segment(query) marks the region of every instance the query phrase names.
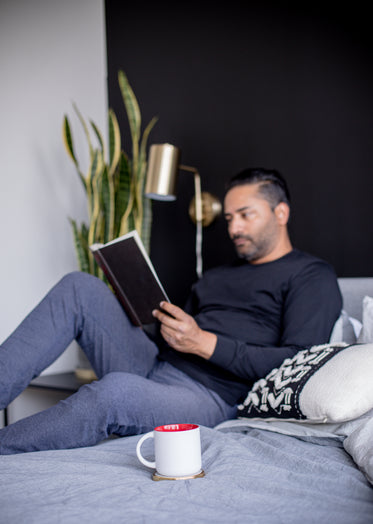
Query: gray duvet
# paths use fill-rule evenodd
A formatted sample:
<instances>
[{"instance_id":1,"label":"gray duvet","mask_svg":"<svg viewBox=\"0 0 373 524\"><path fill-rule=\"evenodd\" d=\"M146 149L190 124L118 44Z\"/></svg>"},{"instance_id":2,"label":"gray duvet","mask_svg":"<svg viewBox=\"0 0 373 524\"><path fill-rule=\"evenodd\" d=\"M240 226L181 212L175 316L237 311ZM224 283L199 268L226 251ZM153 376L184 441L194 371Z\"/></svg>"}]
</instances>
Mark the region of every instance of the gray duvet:
<instances>
[{"instance_id":1,"label":"gray duvet","mask_svg":"<svg viewBox=\"0 0 373 524\"><path fill-rule=\"evenodd\" d=\"M343 439L339 437L294 436L243 425L227 425L219 429L201 428L203 468L207 476L198 479L154 482L151 477L151 472L137 461L135 450L139 437L129 437L110 440L90 448L39 452L0 457L0 524L107 523L111 522L140 523L168 522L179 523L253 523L257 524L286 523L306 524L310 523L365 524L373 523L373 489L366 476L343 447Z\"/></svg>"}]
</instances>

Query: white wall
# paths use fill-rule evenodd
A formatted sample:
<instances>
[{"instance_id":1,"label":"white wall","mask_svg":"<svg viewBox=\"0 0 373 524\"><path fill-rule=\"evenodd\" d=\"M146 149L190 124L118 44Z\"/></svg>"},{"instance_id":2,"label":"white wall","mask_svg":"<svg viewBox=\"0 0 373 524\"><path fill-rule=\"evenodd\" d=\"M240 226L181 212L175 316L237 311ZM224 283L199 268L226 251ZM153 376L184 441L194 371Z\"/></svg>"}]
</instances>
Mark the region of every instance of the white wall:
<instances>
[{"instance_id":1,"label":"white wall","mask_svg":"<svg viewBox=\"0 0 373 524\"><path fill-rule=\"evenodd\" d=\"M106 53L104 11L104 0L1 0L0 5L0 234L1 242L0 269L0 344L54 283L67 272L77 268L69 217L81 220L86 218L86 202L84 192L73 165L64 150L61 132L64 113L68 113L73 121L78 154L86 148L86 142L72 110L72 101L76 102L84 116L92 118L106 135L107 94ZM72 370L75 366L75 351L69 350L65 357L50 368L49 372Z\"/></svg>"}]
</instances>

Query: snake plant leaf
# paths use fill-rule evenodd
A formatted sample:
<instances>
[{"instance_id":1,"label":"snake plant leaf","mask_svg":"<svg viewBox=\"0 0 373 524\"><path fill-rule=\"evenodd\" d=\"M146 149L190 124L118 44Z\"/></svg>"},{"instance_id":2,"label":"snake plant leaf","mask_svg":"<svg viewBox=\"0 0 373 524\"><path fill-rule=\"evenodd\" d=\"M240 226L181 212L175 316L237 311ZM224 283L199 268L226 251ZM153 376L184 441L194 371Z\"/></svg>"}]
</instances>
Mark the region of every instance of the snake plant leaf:
<instances>
[{"instance_id":1,"label":"snake plant leaf","mask_svg":"<svg viewBox=\"0 0 373 524\"><path fill-rule=\"evenodd\" d=\"M84 247L88 247L88 233L89 229L85 223L83 222L81 225L80 231L80 235L82 243L86 246Z\"/></svg>"},{"instance_id":2,"label":"snake plant leaf","mask_svg":"<svg viewBox=\"0 0 373 524\"><path fill-rule=\"evenodd\" d=\"M94 154L93 153L93 148L92 144L88 127L85 121L76 104L74 103L73 102L73 107L83 128L84 133L86 137L88 143L90 155Z\"/></svg>"},{"instance_id":3,"label":"snake plant leaf","mask_svg":"<svg viewBox=\"0 0 373 524\"><path fill-rule=\"evenodd\" d=\"M143 133L143 135L141 140L140 151L139 162L140 164L145 161L146 157L146 151L147 141L151 131L158 120L158 117L153 117L146 127Z\"/></svg>"},{"instance_id":4,"label":"snake plant leaf","mask_svg":"<svg viewBox=\"0 0 373 524\"><path fill-rule=\"evenodd\" d=\"M131 133L132 143L133 162L137 165L138 157L138 145L140 137L141 123L141 115L138 103L135 95L124 72L121 69L118 74L118 79L121 92L128 118Z\"/></svg>"},{"instance_id":5,"label":"snake plant leaf","mask_svg":"<svg viewBox=\"0 0 373 524\"><path fill-rule=\"evenodd\" d=\"M94 150L91 172L90 175L91 177L90 214L89 244L102 241L101 236L102 229L101 225L102 217L102 198L101 194L102 180L102 176L104 165L102 158L102 152L98 150Z\"/></svg>"},{"instance_id":6,"label":"snake plant leaf","mask_svg":"<svg viewBox=\"0 0 373 524\"><path fill-rule=\"evenodd\" d=\"M135 221L135 227L141 236L143 216L143 188L145 175L145 171L146 167L145 162L139 163L138 169L137 178L134 177L132 181L133 187L132 191L134 195L134 211L133 213Z\"/></svg>"},{"instance_id":7,"label":"snake plant leaf","mask_svg":"<svg viewBox=\"0 0 373 524\"><path fill-rule=\"evenodd\" d=\"M63 141L65 149L72 160L77 170L78 175L82 183L85 190L87 190L87 186L85 178L79 167L79 163L76 156L74 149L73 139L69 120L66 114L64 117L62 133Z\"/></svg>"},{"instance_id":8,"label":"snake plant leaf","mask_svg":"<svg viewBox=\"0 0 373 524\"><path fill-rule=\"evenodd\" d=\"M71 128L67 115L64 115L63 125L63 129L62 132L64 145L67 152L73 161L76 166L78 166L78 161L75 154L72 135Z\"/></svg>"},{"instance_id":9,"label":"snake plant leaf","mask_svg":"<svg viewBox=\"0 0 373 524\"><path fill-rule=\"evenodd\" d=\"M103 241L105 244L110 236L110 217L109 219L110 213L110 192L108 180L108 175L106 165L102 177L101 196L102 194L102 203L104 219L104 236Z\"/></svg>"},{"instance_id":10,"label":"snake plant leaf","mask_svg":"<svg viewBox=\"0 0 373 524\"><path fill-rule=\"evenodd\" d=\"M123 234L127 234L126 233L135 229L136 229L135 218L133 212L133 210L129 215L127 221L126 227L124 230Z\"/></svg>"},{"instance_id":11,"label":"snake plant leaf","mask_svg":"<svg viewBox=\"0 0 373 524\"><path fill-rule=\"evenodd\" d=\"M97 179L102 171L104 164L102 157L102 152L96 149L92 151L90 162L86 177L87 188L88 202L90 218L91 218L95 212L94 210L98 205L97 201L99 190L96 179Z\"/></svg>"},{"instance_id":12,"label":"snake plant leaf","mask_svg":"<svg viewBox=\"0 0 373 524\"><path fill-rule=\"evenodd\" d=\"M90 124L96 136L99 143L103 158L107 157L106 156L105 145L101 132L95 123L91 120L90 119Z\"/></svg>"},{"instance_id":13,"label":"snake plant leaf","mask_svg":"<svg viewBox=\"0 0 373 524\"><path fill-rule=\"evenodd\" d=\"M77 257L79 268L82 271L89 273L90 271L87 248L87 238L86 233L87 229L85 225L82 228L80 232L76 222L76 221L70 218L69 220L71 224L73 231L74 240Z\"/></svg>"},{"instance_id":14,"label":"snake plant leaf","mask_svg":"<svg viewBox=\"0 0 373 524\"><path fill-rule=\"evenodd\" d=\"M109 127L109 173L112 177L119 163L121 152L121 138L119 126L115 113L110 109L108 117L109 117L108 125Z\"/></svg>"},{"instance_id":15,"label":"snake plant leaf","mask_svg":"<svg viewBox=\"0 0 373 524\"><path fill-rule=\"evenodd\" d=\"M141 233L141 237L145 248L148 254L150 254L151 244L151 236L152 214L152 201L148 198L144 196L143 199L143 207L142 205L143 213L142 226Z\"/></svg>"},{"instance_id":16,"label":"snake plant leaf","mask_svg":"<svg viewBox=\"0 0 373 524\"><path fill-rule=\"evenodd\" d=\"M126 155L123 151L121 154L119 165L117 170L116 187L115 211L114 228L116 237L120 235L122 217L126 214L126 210L130 210L131 204L131 176L129 163Z\"/></svg>"},{"instance_id":17,"label":"snake plant leaf","mask_svg":"<svg viewBox=\"0 0 373 524\"><path fill-rule=\"evenodd\" d=\"M120 225L119 236L123 235L132 230L136 228L135 224L134 213L134 193L131 189L129 196L129 200L125 212L121 218Z\"/></svg>"},{"instance_id":18,"label":"snake plant leaf","mask_svg":"<svg viewBox=\"0 0 373 524\"><path fill-rule=\"evenodd\" d=\"M114 229L115 207L115 194L113 180L111 176L109 175L107 166L105 166L103 171L102 178L102 184L101 188L103 213L104 222L103 241L105 243L114 238Z\"/></svg>"}]
</instances>

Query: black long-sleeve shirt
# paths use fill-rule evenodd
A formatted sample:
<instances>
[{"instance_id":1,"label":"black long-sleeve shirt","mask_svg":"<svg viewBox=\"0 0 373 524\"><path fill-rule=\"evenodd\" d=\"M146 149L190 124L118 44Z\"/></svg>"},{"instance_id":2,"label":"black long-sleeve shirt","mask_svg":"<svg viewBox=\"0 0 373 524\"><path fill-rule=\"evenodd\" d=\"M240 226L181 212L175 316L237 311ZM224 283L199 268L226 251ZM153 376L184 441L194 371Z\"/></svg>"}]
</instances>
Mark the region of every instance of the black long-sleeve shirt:
<instances>
[{"instance_id":1,"label":"black long-sleeve shirt","mask_svg":"<svg viewBox=\"0 0 373 524\"><path fill-rule=\"evenodd\" d=\"M209 361L195 355L183 354L169 348L162 348L160 356L207 387L217 392L224 400L233 405L242 399L254 382L282 363L284 359L307 347L327 342L334 324L342 309L342 299L334 270L327 262L293 248L290 253L272 262L256 265L241 260L236 263L209 270L193 287L184 311L193 316L201 328L217 334L217 344Z\"/></svg>"}]
</instances>

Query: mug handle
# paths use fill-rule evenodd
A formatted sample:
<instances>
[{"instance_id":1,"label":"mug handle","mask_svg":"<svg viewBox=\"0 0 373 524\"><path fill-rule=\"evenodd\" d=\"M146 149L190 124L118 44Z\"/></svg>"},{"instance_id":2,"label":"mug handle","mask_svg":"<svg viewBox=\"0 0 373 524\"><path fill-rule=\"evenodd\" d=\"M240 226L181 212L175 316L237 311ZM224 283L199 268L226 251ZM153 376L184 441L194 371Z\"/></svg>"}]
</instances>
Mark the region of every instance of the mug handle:
<instances>
[{"instance_id":1,"label":"mug handle","mask_svg":"<svg viewBox=\"0 0 373 524\"><path fill-rule=\"evenodd\" d=\"M147 433L140 438L137 444L136 449L136 453L138 458L141 463L150 468L156 468L156 462L151 462L145 459L141 454L141 453L140 449L144 441L149 438L154 438L154 432L152 431L148 433Z\"/></svg>"}]
</instances>

